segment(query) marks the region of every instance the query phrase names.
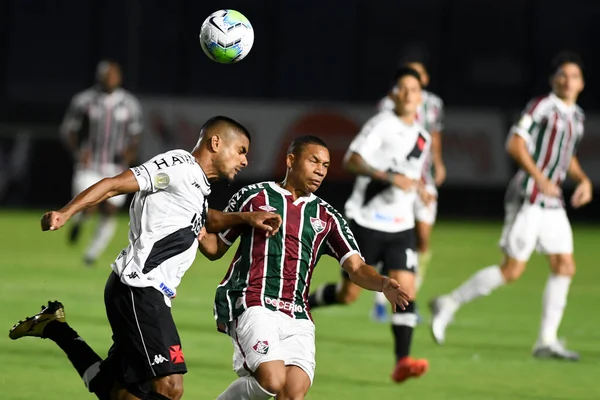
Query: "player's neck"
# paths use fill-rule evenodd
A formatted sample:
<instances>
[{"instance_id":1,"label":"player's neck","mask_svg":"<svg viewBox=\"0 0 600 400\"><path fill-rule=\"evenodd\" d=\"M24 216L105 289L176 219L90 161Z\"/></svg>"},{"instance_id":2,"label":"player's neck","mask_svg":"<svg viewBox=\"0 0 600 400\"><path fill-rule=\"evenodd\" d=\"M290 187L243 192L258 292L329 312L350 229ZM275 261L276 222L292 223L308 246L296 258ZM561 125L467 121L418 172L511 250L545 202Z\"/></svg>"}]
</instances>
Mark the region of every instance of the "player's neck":
<instances>
[{"instance_id":1,"label":"player's neck","mask_svg":"<svg viewBox=\"0 0 600 400\"><path fill-rule=\"evenodd\" d=\"M197 163L201 168L206 176L209 182L212 182L218 179L219 176L213 162L208 154L204 154L201 152L195 152L191 154L193 155Z\"/></svg>"},{"instance_id":2,"label":"player's neck","mask_svg":"<svg viewBox=\"0 0 600 400\"><path fill-rule=\"evenodd\" d=\"M294 201L296 200L300 197L309 196L309 193L305 193L305 192L296 188L286 177L283 181L284 182L278 182L277 185L278 185L289 192L290 192Z\"/></svg>"}]
</instances>

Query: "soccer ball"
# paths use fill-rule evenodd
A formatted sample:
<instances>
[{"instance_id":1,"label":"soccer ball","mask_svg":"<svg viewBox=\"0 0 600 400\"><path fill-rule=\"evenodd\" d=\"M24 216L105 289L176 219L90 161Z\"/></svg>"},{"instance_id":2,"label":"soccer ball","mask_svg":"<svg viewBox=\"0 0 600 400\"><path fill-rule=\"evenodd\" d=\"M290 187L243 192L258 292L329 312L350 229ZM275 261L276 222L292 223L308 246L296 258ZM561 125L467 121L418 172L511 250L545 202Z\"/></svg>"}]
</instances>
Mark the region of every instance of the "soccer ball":
<instances>
[{"instance_id":1,"label":"soccer ball","mask_svg":"<svg viewBox=\"0 0 600 400\"><path fill-rule=\"evenodd\" d=\"M254 41L254 34L253 29L249 21L244 15L237 11L229 9L214 11L204 22L201 28L199 37L201 46L205 54L214 61L225 64L229 64L238 62L247 56L251 49Z\"/></svg>"}]
</instances>

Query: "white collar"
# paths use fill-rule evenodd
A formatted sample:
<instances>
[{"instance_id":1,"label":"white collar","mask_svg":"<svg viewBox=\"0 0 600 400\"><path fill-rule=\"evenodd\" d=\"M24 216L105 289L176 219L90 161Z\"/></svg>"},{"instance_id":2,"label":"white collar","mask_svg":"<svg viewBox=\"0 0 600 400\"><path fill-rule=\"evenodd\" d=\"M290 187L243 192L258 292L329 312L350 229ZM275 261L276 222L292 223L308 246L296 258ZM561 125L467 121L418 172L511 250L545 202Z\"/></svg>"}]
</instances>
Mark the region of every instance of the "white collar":
<instances>
[{"instance_id":1,"label":"white collar","mask_svg":"<svg viewBox=\"0 0 600 400\"><path fill-rule=\"evenodd\" d=\"M576 104L570 105L565 104L563 100L559 98L552 92L551 92L549 96L556 105L557 107L562 113L571 114L575 111L576 107Z\"/></svg>"},{"instance_id":2,"label":"white collar","mask_svg":"<svg viewBox=\"0 0 600 400\"><path fill-rule=\"evenodd\" d=\"M285 196L291 196L292 194L291 192L285 189L276 183L272 181L271 181L267 183L269 184L269 186L274 190ZM316 196L312 193L311 193L307 196L301 196L296 199L293 204L297 205L303 202L307 203L312 201L316 199Z\"/></svg>"}]
</instances>

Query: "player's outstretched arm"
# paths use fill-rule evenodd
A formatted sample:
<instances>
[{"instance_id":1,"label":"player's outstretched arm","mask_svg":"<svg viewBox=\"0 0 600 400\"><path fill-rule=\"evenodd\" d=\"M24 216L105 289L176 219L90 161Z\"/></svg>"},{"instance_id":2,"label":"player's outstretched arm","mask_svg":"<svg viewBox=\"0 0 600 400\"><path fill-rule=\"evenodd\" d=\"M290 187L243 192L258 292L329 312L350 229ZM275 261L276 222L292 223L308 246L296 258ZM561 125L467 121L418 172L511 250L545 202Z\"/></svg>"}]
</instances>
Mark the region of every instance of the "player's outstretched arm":
<instances>
[{"instance_id":1,"label":"player's outstretched arm","mask_svg":"<svg viewBox=\"0 0 600 400\"><path fill-rule=\"evenodd\" d=\"M220 259L228 250L231 247L225 243L217 234L213 233L201 232L201 235L199 235L198 248L201 253L207 258L212 261Z\"/></svg>"},{"instance_id":2,"label":"player's outstretched arm","mask_svg":"<svg viewBox=\"0 0 600 400\"><path fill-rule=\"evenodd\" d=\"M281 216L275 213L269 212L223 212L209 208L205 225L207 233L217 233L225 231L239 225L248 225L266 232L267 237L273 236L278 232L282 222Z\"/></svg>"},{"instance_id":3,"label":"player's outstretched arm","mask_svg":"<svg viewBox=\"0 0 600 400\"><path fill-rule=\"evenodd\" d=\"M545 195L555 197L561 196L561 191L559 187L546 178L542 172L537 167L528 149L526 140L518 134L512 134L506 146L508 153L523 170L534 179L540 190Z\"/></svg>"},{"instance_id":4,"label":"player's outstretched arm","mask_svg":"<svg viewBox=\"0 0 600 400\"><path fill-rule=\"evenodd\" d=\"M393 309L399 306L403 309L408 305L409 295L400 286L397 281L380 275L373 267L365 263L358 254L353 254L345 260L342 266L348 273L351 280L356 284L368 290L383 292L392 305Z\"/></svg>"},{"instance_id":5,"label":"player's outstretched arm","mask_svg":"<svg viewBox=\"0 0 600 400\"><path fill-rule=\"evenodd\" d=\"M373 179L389 183L403 190L413 190L416 184L416 181L409 178L404 175L396 173L382 171L374 168L366 162L362 156L355 152L353 152L344 163L344 168L348 171L356 175L362 175L370 177Z\"/></svg>"},{"instance_id":6,"label":"player's outstretched arm","mask_svg":"<svg viewBox=\"0 0 600 400\"><path fill-rule=\"evenodd\" d=\"M42 217L41 224L43 231L52 230L56 230L63 226L73 215L86 209L94 206L112 197L122 194L133 193L139 190L139 185L130 169L116 176L103 179L82 192L61 209L57 211L48 212Z\"/></svg>"}]
</instances>

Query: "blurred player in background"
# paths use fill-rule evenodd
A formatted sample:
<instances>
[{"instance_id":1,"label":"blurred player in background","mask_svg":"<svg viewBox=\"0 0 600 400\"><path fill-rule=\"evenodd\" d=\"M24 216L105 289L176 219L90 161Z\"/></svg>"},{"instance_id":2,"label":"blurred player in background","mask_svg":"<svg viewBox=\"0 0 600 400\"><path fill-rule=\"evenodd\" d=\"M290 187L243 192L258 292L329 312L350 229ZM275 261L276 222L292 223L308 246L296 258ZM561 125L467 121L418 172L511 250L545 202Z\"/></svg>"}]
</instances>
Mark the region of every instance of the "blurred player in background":
<instances>
[{"instance_id":1,"label":"blurred player in background","mask_svg":"<svg viewBox=\"0 0 600 400\"><path fill-rule=\"evenodd\" d=\"M578 354L565 348L563 343L557 339L557 333L566 304L570 283L575 271L572 230L565 209L560 186L567 175L578 184L570 202L573 207L578 208L590 202L592 197L592 184L582 169L575 154L584 130L584 113L576 103L580 92L584 89L583 67L580 58L571 52L559 53L552 63L550 79L552 90L550 94L532 100L526 107L518 123L512 127L507 143L507 151L521 168L508 185L505 200L505 222L500 242L505 257L500 264L487 267L479 271L450 294L438 297L431 302L433 338L440 344L444 342L446 327L451 322L456 311L465 304L519 278L525 269L530 256L534 250L546 255L551 271L543 294L541 326L538 339L533 348L533 355L542 358L548 357L572 360L579 360Z\"/></svg>"},{"instance_id":2,"label":"blurred player in background","mask_svg":"<svg viewBox=\"0 0 600 400\"><path fill-rule=\"evenodd\" d=\"M42 230L58 230L74 215L109 198L128 193L135 193L129 212L129 245L121 251L111 266L112 270L106 284L104 296L106 312L112 331L113 344L104 360L66 323L64 308L60 302L50 302L36 315L19 322L10 330L9 337L14 340L29 336L51 339L64 351L88 388L101 400L179 400L183 394L183 376L187 371L181 342L171 311L171 302L185 273L192 265L197 253L199 233L206 224L208 230L218 232L240 224L250 224L264 235L275 234L282 220L277 214L262 211L246 213L225 213L208 209L207 198L211 192L211 181L232 180L247 163L246 155L250 144L250 135L242 125L227 117L217 116L208 120L202 128L197 145L192 151L174 150L159 155L114 177L106 178L86 189L60 210L46 213L42 219Z\"/></svg>"},{"instance_id":3,"label":"blurred player in background","mask_svg":"<svg viewBox=\"0 0 600 400\"><path fill-rule=\"evenodd\" d=\"M394 111L382 111L365 123L360 133L351 143L345 161L345 167L357 176L352 194L346 203L346 217L353 219L351 227L367 263L374 265L381 262L391 278L395 279L410 295L410 302L406 309L397 308L391 319L395 346L396 365L391 378L397 382L422 375L428 369L428 362L423 359L414 359L409 356L413 330L417 322L414 299L416 292L415 275L418 269L415 226L414 203L419 195L427 205L434 197L427 189L421 179L423 165L430 149L431 136L416 120L416 111L421 101L421 84L418 72L405 66L396 72L395 85L392 93L395 104ZM360 287L353 283L344 272L341 285L334 283L325 284L309 297L311 308L336 304L349 304L355 301L360 293Z\"/></svg>"},{"instance_id":4,"label":"blurred player in background","mask_svg":"<svg viewBox=\"0 0 600 400\"><path fill-rule=\"evenodd\" d=\"M221 258L239 236L240 243L227 274L217 289L215 300L215 316L219 330L230 335L234 346L234 369L239 376L217 399L222 400L257 400L270 398L303 400L312 383L315 370L315 329L308 305L308 292L314 268L323 254L328 254L337 260L355 284L372 291L382 291L394 307L405 308L407 295L394 280L380 276L374 268L364 262L352 232L339 212L314 194L325 178L330 164L330 155L325 143L315 136L302 136L293 140L288 149L286 160L287 173L282 182L266 182L247 186L234 195L225 211L234 212L262 209L280 214L283 220L280 232L268 238L252 229L241 227L230 229L218 235L206 234L200 244L200 250L211 259Z\"/></svg>"},{"instance_id":5,"label":"blurred player in background","mask_svg":"<svg viewBox=\"0 0 600 400\"><path fill-rule=\"evenodd\" d=\"M432 136L431 151L426 159L423 167L422 178L426 188L434 197L430 204L425 204L421 198L417 197L415 204L415 225L417 237L417 248L419 260L419 267L416 277L416 287L417 293L422 285L431 257L430 246L430 235L436 220L438 195L437 189L444 181L446 177L446 170L442 155L442 137L444 106L442 99L438 96L426 90L422 90L422 102L417 111L417 120ZM376 292L374 308L371 315L376 320L384 323L387 319L387 300ZM421 78L422 87L426 88L429 83L429 75L423 63L415 61L405 62L404 66L417 70ZM388 110L392 111L395 106L392 93L381 100L378 106L379 111ZM386 275L387 271L382 269L381 273Z\"/></svg>"},{"instance_id":6,"label":"blurred player in background","mask_svg":"<svg viewBox=\"0 0 600 400\"><path fill-rule=\"evenodd\" d=\"M120 87L122 79L120 65L111 61L101 61L97 67L96 75L97 83L92 87L75 95L71 101L61 127L61 134L69 150L73 155L75 163L72 187L74 195L78 194L95 183L106 177L117 175L134 163L142 127L142 114L138 100L130 93ZM125 203L127 195L119 195L99 204L100 218L92 240L84 255L84 262L88 265L93 264L110 242L116 230L115 214ZM74 218L69 238L71 243L76 242L79 236L81 225L88 213L81 213Z\"/></svg>"}]
</instances>

